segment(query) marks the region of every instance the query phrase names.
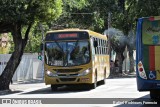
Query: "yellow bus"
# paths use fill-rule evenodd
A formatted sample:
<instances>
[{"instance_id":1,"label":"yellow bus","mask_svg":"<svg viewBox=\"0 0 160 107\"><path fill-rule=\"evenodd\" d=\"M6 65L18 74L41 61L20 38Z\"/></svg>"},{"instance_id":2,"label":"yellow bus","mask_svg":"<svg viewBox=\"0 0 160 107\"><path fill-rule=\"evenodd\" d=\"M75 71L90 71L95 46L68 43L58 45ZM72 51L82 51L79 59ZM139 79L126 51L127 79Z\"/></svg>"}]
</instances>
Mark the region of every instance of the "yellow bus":
<instances>
[{"instance_id":1,"label":"yellow bus","mask_svg":"<svg viewBox=\"0 0 160 107\"><path fill-rule=\"evenodd\" d=\"M90 30L74 29L66 29L62 30L56 30L47 32L44 42L44 73L45 71L44 76L46 85L51 85L51 89L56 91L58 87L64 85L83 84L87 84L91 90L97 87L97 83L100 82L104 84L105 84L105 79L109 76L110 72L110 65L109 56L107 53L107 37L104 35L95 32Z\"/></svg>"}]
</instances>

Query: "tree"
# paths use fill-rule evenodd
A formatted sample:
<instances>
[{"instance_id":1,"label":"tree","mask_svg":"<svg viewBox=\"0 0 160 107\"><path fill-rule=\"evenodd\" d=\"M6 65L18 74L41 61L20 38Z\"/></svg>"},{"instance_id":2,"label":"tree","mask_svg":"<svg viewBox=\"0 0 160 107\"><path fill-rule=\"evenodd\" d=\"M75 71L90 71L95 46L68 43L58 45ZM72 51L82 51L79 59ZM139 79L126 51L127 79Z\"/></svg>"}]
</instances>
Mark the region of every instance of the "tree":
<instances>
[{"instance_id":1,"label":"tree","mask_svg":"<svg viewBox=\"0 0 160 107\"><path fill-rule=\"evenodd\" d=\"M112 28L108 28L110 29L105 30L104 34L108 35L110 39L111 49L113 49L116 53L116 60L120 63L118 64L119 70L119 72L122 72L122 67L124 59L124 57L123 53L127 44L127 39L125 35L124 36L123 32L117 29Z\"/></svg>"},{"instance_id":2,"label":"tree","mask_svg":"<svg viewBox=\"0 0 160 107\"><path fill-rule=\"evenodd\" d=\"M0 90L8 90L10 82L15 72L15 71L19 64L29 37L29 35L31 28L35 22L38 23L50 23L61 15L63 8L62 9L63 3L69 4L69 6L76 7L78 8L84 5L82 4L85 3L85 0L72 0L74 1L68 0L2 0L0 3L0 33L9 32L11 32L13 38L14 46L14 50L3 72L0 76Z\"/></svg>"},{"instance_id":3,"label":"tree","mask_svg":"<svg viewBox=\"0 0 160 107\"><path fill-rule=\"evenodd\" d=\"M133 30L131 30L128 35L127 40L128 38L127 44L127 48L129 52L130 65L130 69L129 72L133 72L136 70L134 69L135 63L133 55L133 51L135 50L135 46L136 42L135 44L136 40L135 42L136 38L135 40L135 34Z\"/></svg>"},{"instance_id":4,"label":"tree","mask_svg":"<svg viewBox=\"0 0 160 107\"><path fill-rule=\"evenodd\" d=\"M42 22L43 22L46 20L50 21L56 18L61 14L62 10L62 1L60 0L15 0L1 0L0 5L0 33L4 33L11 32L13 38L14 46L14 51L11 56L5 68L0 77L0 90L8 90L9 88L10 81L11 81L16 69L18 66L21 60L21 58L23 54L24 49L27 43L30 30L35 21ZM22 31L25 30L25 32L23 35Z\"/></svg>"},{"instance_id":5,"label":"tree","mask_svg":"<svg viewBox=\"0 0 160 107\"><path fill-rule=\"evenodd\" d=\"M128 0L128 1L126 0L125 10L123 15L122 16L124 17L120 19L125 19L122 21L126 23L123 24L123 30L125 34L126 34L129 41L127 43L127 47L129 51L130 65L130 72L133 72L134 70L134 65L133 50L135 50L135 35L134 31L136 28L136 19L141 17L158 16L160 13L160 5L159 7L160 1L158 0L151 1L149 0L148 1L142 0Z\"/></svg>"},{"instance_id":6,"label":"tree","mask_svg":"<svg viewBox=\"0 0 160 107\"><path fill-rule=\"evenodd\" d=\"M32 27L30 31L30 36L29 34L28 42L24 50L25 53L38 53L36 52L40 53L41 52L40 47L40 45L42 42L43 41L42 34L39 23L35 22ZM49 30L49 26L47 24L43 23L43 27L45 33L46 32Z\"/></svg>"},{"instance_id":7,"label":"tree","mask_svg":"<svg viewBox=\"0 0 160 107\"><path fill-rule=\"evenodd\" d=\"M64 27L66 26L63 25L68 25L67 27L73 27L85 29L90 29L99 32L103 33L102 32L109 26L107 25L108 13L110 11L115 11L117 9L117 5L115 1L116 0L87 0L87 2L84 2L84 7L80 8L74 8L70 9L70 6L66 5L64 5L65 9L65 11L63 11L62 17L57 20L54 22L55 26L54 28L56 29L56 25L60 25Z\"/></svg>"},{"instance_id":8,"label":"tree","mask_svg":"<svg viewBox=\"0 0 160 107\"><path fill-rule=\"evenodd\" d=\"M89 23L85 24L85 22L79 23L80 22L84 19L83 15L86 16L86 14L80 14L84 12L80 11L86 8L88 8L89 4L89 1L87 0L67 0L69 1L63 0L64 2L63 7L63 11L61 17L60 17L56 20L54 20L50 26L53 29L57 29L69 27L72 28L86 28L83 26L87 26L88 24ZM89 18L84 17L88 20ZM75 3L78 1L79 1L79 3ZM86 11L85 13L87 13Z\"/></svg>"}]
</instances>

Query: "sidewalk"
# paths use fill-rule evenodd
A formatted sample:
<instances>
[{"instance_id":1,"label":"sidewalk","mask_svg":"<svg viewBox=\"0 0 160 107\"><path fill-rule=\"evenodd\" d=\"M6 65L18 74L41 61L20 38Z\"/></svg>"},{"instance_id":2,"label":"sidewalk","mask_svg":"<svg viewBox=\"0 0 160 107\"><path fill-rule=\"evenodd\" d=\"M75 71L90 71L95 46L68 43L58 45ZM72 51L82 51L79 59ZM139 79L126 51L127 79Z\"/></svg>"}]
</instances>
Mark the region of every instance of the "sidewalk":
<instances>
[{"instance_id":1,"label":"sidewalk","mask_svg":"<svg viewBox=\"0 0 160 107\"><path fill-rule=\"evenodd\" d=\"M124 74L120 73L116 73L115 75L115 73L110 75L109 78L135 78L136 76L136 72L131 72L133 73L122 73Z\"/></svg>"},{"instance_id":2,"label":"sidewalk","mask_svg":"<svg viewBox=\"0 0 160 107\"><path fill-rule=\"evenodd\" d=\"M0 91L0 96L3 95L7 95L16 93L25 92L26 90L33 89L38 89L46 86L44 82L44 80L40 79L42 80L39 79L35 79L37 80L25 81L13 82L13 84L10 84L9 88L10 86L10 90L8 90Z\"/></svg>"}]
</instances>

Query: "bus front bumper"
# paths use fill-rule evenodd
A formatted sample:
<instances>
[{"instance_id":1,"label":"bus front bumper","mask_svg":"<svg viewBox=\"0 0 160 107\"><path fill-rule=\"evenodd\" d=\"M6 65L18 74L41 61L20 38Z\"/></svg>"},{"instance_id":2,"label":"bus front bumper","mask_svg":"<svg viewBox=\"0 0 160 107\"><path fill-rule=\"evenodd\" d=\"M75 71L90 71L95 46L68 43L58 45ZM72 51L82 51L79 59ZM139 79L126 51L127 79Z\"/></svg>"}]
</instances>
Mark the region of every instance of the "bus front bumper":
<instances>
[{"instance_id":1,"label":"bus front bumper","mask_svg":"<svg viewBox=\"0 0 160 107\"><path fill-rule=\"evenodd\" d=\"M45 81L46 85L51 84L91 84L92 82L92 77L91 79L92 75L91 77L92 74L91 73L85 76L75 76L61 77L50 77L46 75L45 76Z\"/></svg>"}]
</instances>

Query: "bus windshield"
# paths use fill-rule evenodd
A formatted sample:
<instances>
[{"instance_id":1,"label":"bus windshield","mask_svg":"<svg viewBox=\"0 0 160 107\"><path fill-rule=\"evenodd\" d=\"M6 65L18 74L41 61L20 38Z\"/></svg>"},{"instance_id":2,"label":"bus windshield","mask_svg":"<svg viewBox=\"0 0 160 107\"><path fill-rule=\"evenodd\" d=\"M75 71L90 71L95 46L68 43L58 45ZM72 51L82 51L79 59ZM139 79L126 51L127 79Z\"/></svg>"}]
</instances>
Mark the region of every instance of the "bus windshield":
<instances>
[{"instance_id":1,"label":"bus windshield","mask_svg":"<svg viewBox=\"0 0 160 107\"><path fill-rule=\"evenodd\" d=\"M45 60L46 64L50 65L51 66L75 66L85 64L89 62L90 60L90 56L89 41L87 40L78 40L76 41L60 41L46 42L45 47Z\"/></svg>"}]
</instances>

